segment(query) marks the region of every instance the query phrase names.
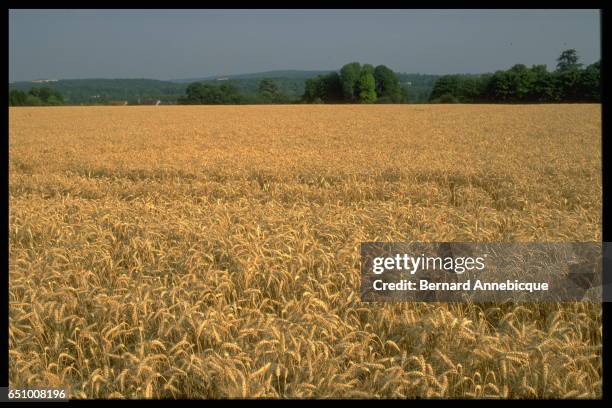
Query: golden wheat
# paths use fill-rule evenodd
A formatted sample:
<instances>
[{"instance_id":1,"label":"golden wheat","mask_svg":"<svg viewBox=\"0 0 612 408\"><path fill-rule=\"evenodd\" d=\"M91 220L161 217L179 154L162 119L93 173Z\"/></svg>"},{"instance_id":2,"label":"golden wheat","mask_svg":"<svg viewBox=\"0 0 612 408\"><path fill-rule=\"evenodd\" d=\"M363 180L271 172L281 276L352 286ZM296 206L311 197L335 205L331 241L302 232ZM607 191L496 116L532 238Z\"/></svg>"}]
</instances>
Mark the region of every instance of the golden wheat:
<instances>
[{"instance_id":1,"label":"golden wheat","mask_svg":"<svg viewBox=\"0 0 612 408\"><path fill-rule=\"evenodd\" d=\"M359 243L365 241L592 241L601 239L601 114L599 105L475 106L400 105L356 106L107 107L10 108L10 383L12 387L65 386L72 398L361 397L496 397L500 398L601 397L601 306L588 303L496 304L359 303Z\"/></svg>"}]
</instances>

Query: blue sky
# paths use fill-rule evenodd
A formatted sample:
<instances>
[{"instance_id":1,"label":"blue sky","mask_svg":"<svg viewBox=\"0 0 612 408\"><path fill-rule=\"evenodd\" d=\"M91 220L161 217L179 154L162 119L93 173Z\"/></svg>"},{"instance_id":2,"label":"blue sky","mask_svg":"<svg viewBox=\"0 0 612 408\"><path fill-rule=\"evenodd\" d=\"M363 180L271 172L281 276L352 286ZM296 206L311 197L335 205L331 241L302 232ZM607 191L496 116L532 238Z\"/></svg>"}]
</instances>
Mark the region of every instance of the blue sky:
<instances>
[{"instance_id":1,"label":"blue sky","mask_svg":"<svg viewBox=\"0 0 612 408\"><path fill-rule=\"evenodd\" d=\"M11 10L9 16L9 81L49 78L143 78L166 79L205 77L211 75L234 74L283 69L336 69L351 61L386 65L398 72L442 74L451 73L483 73L508 68L516 63L545 64L553 70L556 57L566 48L576 48L584 63L589 64L600 58L600 23L598 10Z\"/></svg>"}]
</instances>

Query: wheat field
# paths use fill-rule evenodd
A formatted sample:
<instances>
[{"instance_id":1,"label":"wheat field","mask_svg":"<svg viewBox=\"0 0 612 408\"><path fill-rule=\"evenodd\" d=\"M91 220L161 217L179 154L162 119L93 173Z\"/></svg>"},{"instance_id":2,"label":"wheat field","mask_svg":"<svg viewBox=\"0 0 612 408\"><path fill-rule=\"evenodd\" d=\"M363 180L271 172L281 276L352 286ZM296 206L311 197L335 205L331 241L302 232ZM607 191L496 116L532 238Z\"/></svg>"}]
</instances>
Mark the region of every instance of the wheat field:
<instances>
[{"instance_id":1,"label":"wheat field","mask_svg":"<svg viewBox=\"0 0 612 408\"><path fill-rule=\"evenodd\" d=\"M601 398L601 305L589 303L492 304L434 303L362 303L359 299L359 243L366 241L552 242L601 240L601 105L562 105L342 105L11 108L9 112L10 378L11 387L66 387L71 398L320 398L333 397L412 398L416 397Z\"/></svg>"}]
</instances>

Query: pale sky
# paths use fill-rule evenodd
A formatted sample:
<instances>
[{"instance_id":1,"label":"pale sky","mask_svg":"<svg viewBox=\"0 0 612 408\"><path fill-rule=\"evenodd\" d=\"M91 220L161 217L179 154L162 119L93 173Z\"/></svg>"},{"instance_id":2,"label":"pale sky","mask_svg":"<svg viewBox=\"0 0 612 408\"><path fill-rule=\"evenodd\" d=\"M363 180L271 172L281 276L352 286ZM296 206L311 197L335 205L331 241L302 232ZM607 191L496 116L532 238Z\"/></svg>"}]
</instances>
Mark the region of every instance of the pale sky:
<instances>
[{"instance_id":1,"label":"pale sky","mask_svg":"<svg viewBox=\"0 0 612 408\"><path fill-rule=\"evenodd\" d=\"M508 68L515 64L546 64L553 70L556 58L564 49L575 48L585 65L600 59L600 19L598 10L11 10L9 16L9 81L49 78L60 79L85 78L141 78L164 79L192 78L285 69L334 70L349 62L384 64L398 72L439 74L456 73L482 73Z\"/></svg>"}]
</instances>

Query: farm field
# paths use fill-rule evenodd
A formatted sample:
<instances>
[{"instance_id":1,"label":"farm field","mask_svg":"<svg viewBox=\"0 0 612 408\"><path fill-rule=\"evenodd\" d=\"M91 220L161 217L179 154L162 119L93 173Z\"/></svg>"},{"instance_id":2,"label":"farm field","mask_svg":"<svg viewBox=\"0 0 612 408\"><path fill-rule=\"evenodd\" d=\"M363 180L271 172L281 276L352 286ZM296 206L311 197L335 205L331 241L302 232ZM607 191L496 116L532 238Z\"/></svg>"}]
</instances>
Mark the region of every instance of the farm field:
<instances>
[{"instance_id":1,"label":"farm field","mask_svg":"<svg viewBox=\"0 0 612 408\"><path fill-rule=\"evenodd\" d=\"M601 398L601 305L588 303L492 304L404 303L360 303L359 244L368 241L556 242L601 240L601 105L557 105L302 105L9 108L10 384L14 387L67 387L72 398L378 397L389 398L440 397Z\"/></svg>"}]
</instances>

